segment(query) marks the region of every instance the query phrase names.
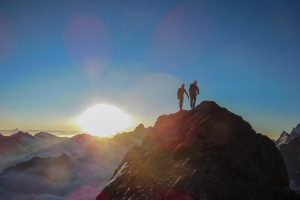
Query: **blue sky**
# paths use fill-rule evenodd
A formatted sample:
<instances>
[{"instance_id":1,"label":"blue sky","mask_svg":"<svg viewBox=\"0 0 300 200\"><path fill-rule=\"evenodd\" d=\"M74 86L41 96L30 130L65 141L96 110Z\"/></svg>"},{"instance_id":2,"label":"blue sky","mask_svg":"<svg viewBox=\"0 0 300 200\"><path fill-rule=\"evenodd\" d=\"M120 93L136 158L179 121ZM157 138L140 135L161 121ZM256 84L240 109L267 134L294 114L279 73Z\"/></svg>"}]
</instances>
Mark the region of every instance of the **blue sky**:
<instances>
[{"instance_id":1,"label":"blue sky","mask_svg":"<svg viewBox=\"0 0 300 200\"><path fill-rule=\"evenodd\" d=\"M176 90L182 82L188 84L194 80L198 80L201 92L199 100L213 100L240 115L251 123L256 130L275 138L284 129L288 131L300 121L300 86L299 82L300 72L300 2L296 0L287 0L219 1L215 0L205 1L118 1L114 0L100 1L29 1L2 0L0 6L0 129L18 128L23 129L69 130L74 128L72 120L91 105L104 102L116 105L132 115L136 121L151 125L159 115L177 111Z\"/></svg>"}]
</instances>

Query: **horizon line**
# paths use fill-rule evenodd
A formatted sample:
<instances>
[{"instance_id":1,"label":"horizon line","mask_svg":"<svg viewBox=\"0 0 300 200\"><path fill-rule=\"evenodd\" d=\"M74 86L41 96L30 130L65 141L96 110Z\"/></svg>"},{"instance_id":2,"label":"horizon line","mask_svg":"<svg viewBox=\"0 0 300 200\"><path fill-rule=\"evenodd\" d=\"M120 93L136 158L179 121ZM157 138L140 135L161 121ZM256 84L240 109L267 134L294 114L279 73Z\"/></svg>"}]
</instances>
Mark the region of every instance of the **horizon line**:
<instances>
[{"instance_id":1,"label":"horizon line","mask_svg":"<svg viewBox=\"0 0 300 200\"><path fill-rule=\"evenodd\" d=\"M18 131L34 132L83 132L79 130L68 130L70 131L66 130L36 130L32 129L30 130L26 130L18 129ZM14 129L10 129L12 130L5 129L7 130L0 130L0 132L12 132L17 130Z\"/></svg>"}]
</instances>

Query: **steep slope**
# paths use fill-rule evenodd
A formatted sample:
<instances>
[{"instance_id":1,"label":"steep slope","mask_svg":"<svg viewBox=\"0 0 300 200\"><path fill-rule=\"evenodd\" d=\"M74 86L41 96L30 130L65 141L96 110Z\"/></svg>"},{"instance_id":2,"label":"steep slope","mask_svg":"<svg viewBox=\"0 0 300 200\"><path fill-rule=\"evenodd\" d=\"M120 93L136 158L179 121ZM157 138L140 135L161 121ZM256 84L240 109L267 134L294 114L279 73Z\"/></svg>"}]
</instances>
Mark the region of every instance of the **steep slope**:
<instances>
[{"instance_id":1,"label":"steep slope","mask_svg":"<svg viewBox=\"0 0 300 200\"><path fill-rule=\"evenodd\" d=\"M291 135L295 135L300 136L300 123L294 128L293 129L291 133Z\"/></svg>"},{"instance_id":2,"label":"steep slope","mask_svg":"<svg viewBox=\"0 0 300 200\"><path fill-rule=\"evenodd\" d=\"M61 137L58 137L49 133L45 132L38 132L40 133L36 133L34 136L34 137L39 139L42 140L56 140L60 138Z\"/></svg>"},{"instance_id":3,"label":"steep slope","mask_svg":"<svg viewBox=\"0 0 300 200\"><path fill-rule=\"evenodd\" d=\"M300 137L297 137L287 144L285 144L281 145L280 150L286 165L290 181L290 184L291 188L299 193L300 193Z\"/></svg>"},{"instance_id":4,"label":"steep slope","mask_svg":"<svg viewBox=\"0 0 300 200\"><path fill-rule=\"evenodd\" d=\"M183 111L173 114L159 117L154 127L144 140L143 145L133 148L128 152L109 183L98 196L96 200L119 200L123 199L140 200L154 199L191 200L239 199L248 200L256 200L295 199L299 198L288 188L288 178L285 166L280 153L272 141L265 136L256 133L247 122L240 117L219 106L213 102L205 101L191 111Z\"/></svg>"}]
</instances>

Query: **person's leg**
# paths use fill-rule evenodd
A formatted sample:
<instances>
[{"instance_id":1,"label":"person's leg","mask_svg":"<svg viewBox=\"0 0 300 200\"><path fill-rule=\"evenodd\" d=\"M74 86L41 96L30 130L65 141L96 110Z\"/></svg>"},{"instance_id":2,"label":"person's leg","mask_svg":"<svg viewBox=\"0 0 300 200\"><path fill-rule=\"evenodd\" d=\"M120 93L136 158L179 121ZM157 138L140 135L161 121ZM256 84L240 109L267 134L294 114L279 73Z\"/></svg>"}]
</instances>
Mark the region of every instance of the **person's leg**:
<instances>
[{"instance_id":1,"label":"person's leg","mask_svg":"<svg viewBox=\"0 0 300 200\"><path fill-rule=\"evenodd\" d=\"M195 107L196 97L194 97L193 100L193 110Z\"/></svg>"},{"instance_id":2,"label":"person's leg","mask_svg":"<svg viewBox=\"0 0 300 200\"><path fill-rule=\"evenodd\" d=\"M190 99L191 99L191 103L190 104L192 110L194 107L194 96L191 96Z\"/></svg>"},{"instance_id":3,"label":"person's leg","mask_svg":"<svg viewBox=\"0 0 300 200\"><path fill-rule=\"evenodd\" d=\"M193 104L193 108L195 108L196 102L196 95L194 98Z\"/></svg>"},{"instance_id":4,"label":"person's leg","mask_svg":"<svg viewBox=\"0 0 300 200\"><path fill-rule=\"evenodd\" d=\"M182 110L183 102L183 98L181 98L179 102L180 112Z\"/></svg>"}]
</instances>

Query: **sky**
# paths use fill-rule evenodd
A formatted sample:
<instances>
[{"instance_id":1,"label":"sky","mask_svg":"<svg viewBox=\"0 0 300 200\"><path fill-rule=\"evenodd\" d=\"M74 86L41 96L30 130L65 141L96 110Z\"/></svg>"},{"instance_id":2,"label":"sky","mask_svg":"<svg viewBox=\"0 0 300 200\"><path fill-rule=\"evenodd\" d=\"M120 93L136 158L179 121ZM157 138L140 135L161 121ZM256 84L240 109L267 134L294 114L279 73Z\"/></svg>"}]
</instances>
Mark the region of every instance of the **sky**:
<instances>
[{"instance_id":1,"label":"sky","mask_svg":"<svg viewBox=\"0 0 300 200\"><path fill-rule=\"evenodd\" d=\"M200 91L198 103L204 100L213 100L250 122L255 130L276 139L283 129L289 131L300 122L300 36L300 0L259 0L245 1L201 0L193 1L185 0L143 1L105 0L101 1L33 0L22 1L10 0L1 0L0 5L0 129L78 130L73 120L89 107L98 103L107 103L115 105L131 115L136 124L141 123L152 126L158 116L178 111L178 105L176 92L181 83L188 85L194 80L198 80ZM185 109L189 108L185 101Z\"/></svg>"}]
</instances>

